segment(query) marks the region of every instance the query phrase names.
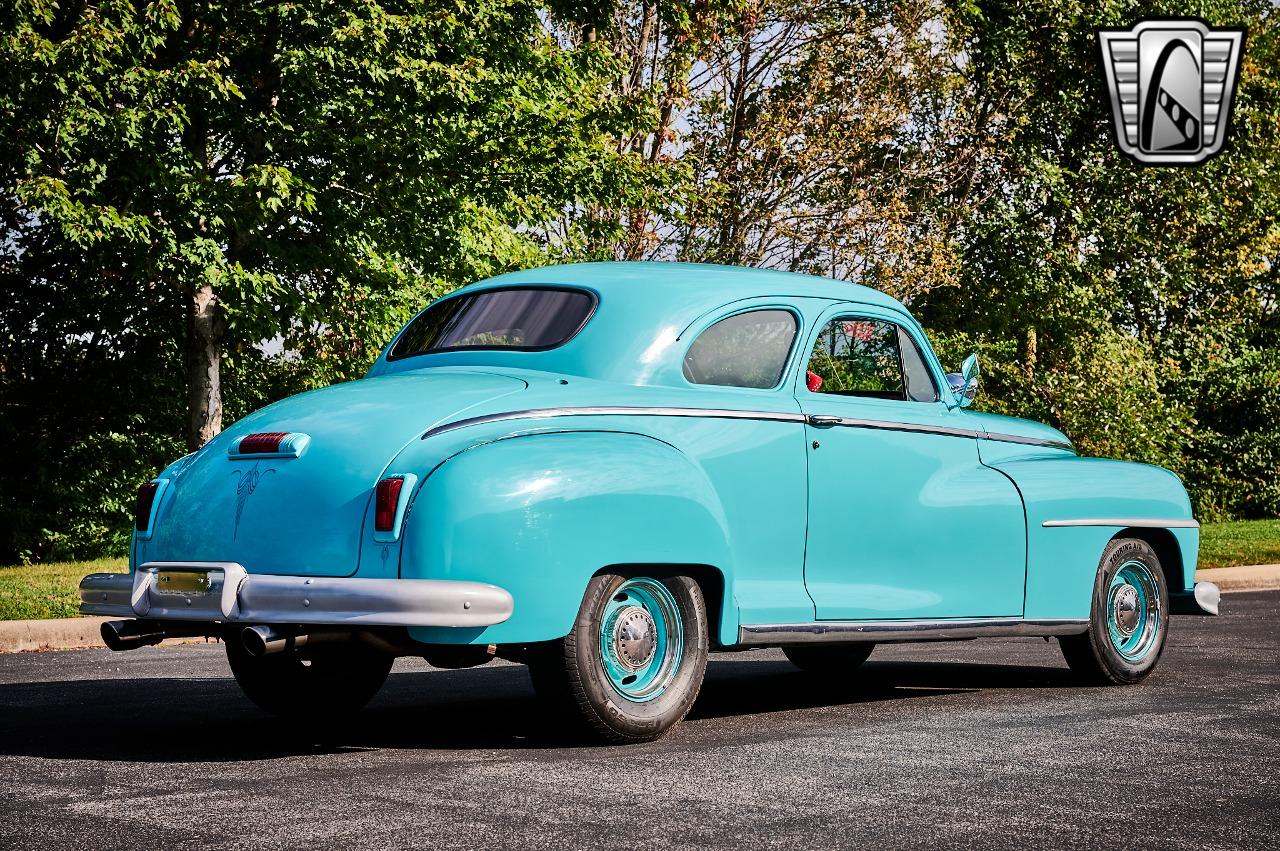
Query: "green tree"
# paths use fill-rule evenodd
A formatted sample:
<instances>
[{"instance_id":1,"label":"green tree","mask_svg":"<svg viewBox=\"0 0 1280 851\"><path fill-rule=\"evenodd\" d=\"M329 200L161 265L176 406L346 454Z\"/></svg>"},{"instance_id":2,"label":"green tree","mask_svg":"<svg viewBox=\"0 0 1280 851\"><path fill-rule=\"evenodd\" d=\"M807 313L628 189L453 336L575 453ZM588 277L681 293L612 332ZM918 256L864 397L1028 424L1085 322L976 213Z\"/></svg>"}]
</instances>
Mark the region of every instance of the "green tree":
<instances>
[{"instance_id":1,"label":"green tree","mask_svg":"<svg viewBox=\"0 0 1280 851\"><path fill-rule=\"evenodd\" d=\"M125 265L116 288L141 290L144 305L162 297L180 305L187 318L188 446L198 447L221 426L220 366L229 343L311 334L319 325L357 345L353 362L367 361L366 338L379 343L427 284L446 285L538 259L541 246L522 229L582 202L585 192L627 197L644 187L643 169L599 144L619 114L601 97L612 68L602 51L565 51L543 30L535 4L510 0L462 4L335 1L300 4L185 2L73 4L23 0L4 40L5 185L24 216L58 228L63 239L80 248L112 245Z\"/></svg>"},{"instance_id":2,"label":"green tree","mask_svg":"<svg viewBox=\"0 0 1280 851\"><path fill-rule=\"evenodd\" d=\"M31 503L50 476L79 488L94 457L113 494L93 491L121 528L129 481L173 449L174 437L195 449L248 406L296 388L359 375L397 326L428 299L474 278L559 257L585 242L584 230L609 238L623 227L584 214L602 204L644 207L666 170L611 144L634 122L634 110L612 90L620 65L610 52L589 44L565 46L546 28L539 5L523 1L327 0L299 4L200 0L68 2L21 0L0 14L0 188L6 199L1 265L4 437L42 450L42 457L4 475L4 499L9 543L58 537L40 525L68 511Z\"/></svg>"},{"instance_id":3,"label":"green tree","mask_svg":"<svg viewBox=\"0 0 1280 851\"><path fill-rule=\"evenodd\" d=\"M1202 512L1255 514L1278 503L1258 481L1276 482L1280 457L1262 448L1277 437L1274 418L1244 417L1228 399L1261 401L1280 390L1268 351L1275 346L1280 149L1274 127L1280 118L1280 63L1272 4L1248 0L1159 7L1125 2L979 2L957 8L950 17L950 34L964 57L969 86L1003 92L1007 103L991 120L1009 129L1009 152L997 168L981 176L991 200L965 212L961 285L928 293L917 306L953 358L967 342L988 354L988 404L1008 413L1046 419L1068 432L1088 452L1166 464L1184 475ZM1249 26L1229 149L1218 157L1196 168L1149 168L1132 163L1115 148L1094 27L1131 25L1143 17L1191 13L1218 25Z\"/></svg>"}]
</instances>

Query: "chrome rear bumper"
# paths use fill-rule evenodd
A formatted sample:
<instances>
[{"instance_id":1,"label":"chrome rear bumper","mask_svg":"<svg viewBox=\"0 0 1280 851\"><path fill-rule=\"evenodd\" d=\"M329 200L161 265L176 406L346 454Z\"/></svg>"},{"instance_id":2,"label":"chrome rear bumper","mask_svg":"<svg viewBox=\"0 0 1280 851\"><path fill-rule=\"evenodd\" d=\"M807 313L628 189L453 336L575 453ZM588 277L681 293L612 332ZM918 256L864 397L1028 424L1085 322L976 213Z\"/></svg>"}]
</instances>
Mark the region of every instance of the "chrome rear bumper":
<instances>
[{"instance_id":1,"label":"chrome rear bumper","mask_svg":"<svg viewBox=\"0 0 1280 851\"><path fill-rule=\"evenodd\" d=\"M249 574L240 564L216 562L152 562L141 565L133 574L90 574L80 582L81 614L170 620L297 624L482 627L505 622L513 612L513 599L506 590L490 584L449 580L342 578Z\"/></svg>"},{"instance_id":2,"label":"chrome rear bumper","mask_svg":"<svg viewBox=\"0 0 1280 851\"><path fill-rule=\"evenodd\" d=\"M1173 614L1206 615L1215 616L1219 614L1219 606L1221 594L1217 585L1212 582L1203 581L1194 583L1194 587L1189 591L1174 592L1170 594L1170 609Z\"/></svg>"}]
</instances>

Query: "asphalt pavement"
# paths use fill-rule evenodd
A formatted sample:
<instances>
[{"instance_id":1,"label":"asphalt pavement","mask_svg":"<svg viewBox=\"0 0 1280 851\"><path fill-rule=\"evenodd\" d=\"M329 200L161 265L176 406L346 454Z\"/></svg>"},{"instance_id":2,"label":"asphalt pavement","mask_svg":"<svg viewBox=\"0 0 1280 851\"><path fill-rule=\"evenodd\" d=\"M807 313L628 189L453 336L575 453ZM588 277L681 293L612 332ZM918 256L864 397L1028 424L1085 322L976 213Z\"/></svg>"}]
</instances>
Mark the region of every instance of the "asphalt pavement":
<instances>
[{"instance_id":1,"label":"asphalt pavement","mask_svg":"<svg viewBox=\"0 0 1280 851\"><path fill-rule=\"evenodd\" d=\"M241 698L218 644L149 648L119 655L102 649L0 655L0 848L67 849L180 848L509 848L528 849L767 848L1276 848L1280 841L1280 592L1225 596L1221 618L1176 617L1160 668L1140 686L1085 689L1074 684L1054 642L1033 639L881 646L855 675L837 680L798 672L776 650L715 654L698 706L684 723L656 744L626 747L579 747L546 733L524 667L500 663L464 671L436 671L418 660L400 660L384 690L354 725L306 730L268 717Z\"/></svg>"}]
</instances>

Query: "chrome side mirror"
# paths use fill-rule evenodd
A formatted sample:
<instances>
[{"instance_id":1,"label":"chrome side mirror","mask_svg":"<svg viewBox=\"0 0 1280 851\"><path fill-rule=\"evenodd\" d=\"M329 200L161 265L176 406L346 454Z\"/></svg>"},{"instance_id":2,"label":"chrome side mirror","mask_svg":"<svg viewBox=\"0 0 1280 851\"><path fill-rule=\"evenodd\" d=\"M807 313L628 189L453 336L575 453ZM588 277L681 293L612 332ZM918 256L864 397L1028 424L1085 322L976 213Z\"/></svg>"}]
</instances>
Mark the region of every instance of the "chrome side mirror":
<instances>
[{"instance_id":1,"label":"chrome side mirror","mask_svg":"<svg viewBox=\"0 0 1280 851\"><path fill-rule=\"evenodd\" d=\"M948 384L957 405L962 408L967 407L972 404L977 394L980 376L980 371L977 354L972 354L963 361L961 373L948 373L947 378Z\"/></svg>"}]
</instances>

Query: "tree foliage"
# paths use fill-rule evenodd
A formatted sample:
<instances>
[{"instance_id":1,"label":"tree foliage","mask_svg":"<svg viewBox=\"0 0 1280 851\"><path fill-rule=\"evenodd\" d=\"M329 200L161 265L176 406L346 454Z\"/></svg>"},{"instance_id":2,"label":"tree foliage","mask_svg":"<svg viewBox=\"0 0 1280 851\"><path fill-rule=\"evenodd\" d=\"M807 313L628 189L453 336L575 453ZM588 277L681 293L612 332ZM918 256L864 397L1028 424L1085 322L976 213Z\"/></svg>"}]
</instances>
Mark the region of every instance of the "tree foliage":
<instances>
[{"instance_id":1,"label":"tree foliage","mask_svg":"<svg viewBox=\"0 0 1280 851\"><path fill-rule=\"evenodd\" d=\"M626 103L610 95L619 64L606 49L561 46L545 28L538 5L520 0L460 3L329 0L299 4L196 0L73 2L19 0L1 34L0 182L6 197L3 329L7 438L39 449L40 459L11 473L5 488L6 540L34 553L80 533L44 531L43 522L66 525L66 508L41 499L40 476L57 470L69 488L106 507L120 528L122 495L84 488L77 441L99 439L113 446L154 447L114 480L135 479L183 437L193 449L218 431L225 413L234 419L262 394L358 376L404 317L431 297L467 281L560 254L539 226L558 220L563 243L583 242L580 231L615 239L618 229L579 213L605 202L642 206L661 183L647 163L608 144L635 120Z\"/></svg>"},{"instance_id":2,"label":"tree foliage","mask_svg":"<svg viewBox=\"0 0 1280 851\"><path fill-rule=\"evenodd\" d=\"M960 286L928 293L917 306L934 332L977 340L990 351L989 405L1058 424L1088 452L1164 464L1185 476L1201 514L1261 516L1280 508L1280 456L1268 450L1280 436L1276 417L1242 415L1280 390L1274 367L1277 321L1277 250L1280 246L1280 54L1272 5L1262 2L1208 2L1196 10L1212 24L1249 26L1229 149L1196 168L1150 168L1131 163L1113 146L1093 27L1127 25L1144 16L1187 14L1186 8L1153 8L1127 3L1042 2L977 3L952 17L952 32L966 51L969 84L1006 93L1009 147L1001 168L983 175L992 199L968 212Z\"/></svg>"},{"instance_id":3,"label":"tree foliage","mask_svg":"<svg viewBox=\"0 0 1280 851\"><path fill-rule=\"evenodd\" d=\"M683 259L769 266L870 283L911 303L948 364L977 349L984 359L987 408L1053 422L1088 452L1165 464L1183 474L1203 516L1280 515L1280 368L1276 262L1280 247L1280 54L1274 6L1264 0L1206 0L1195 5L1033 0L809 0L477 0L337 0L266 4L237 0L19 0L0 12L0 176L5 234L0 251L0 433L13 461L0 473L0 550L33 558L121 550L135 482L251 409L300 389L359 376L400 322L434 296L497 271L566 259ZM1250 27L1228 151L1203 166L1179 169L1138 167L1115 150L1094 30L1164 13Z\"/></svg>"}]
</instances>

